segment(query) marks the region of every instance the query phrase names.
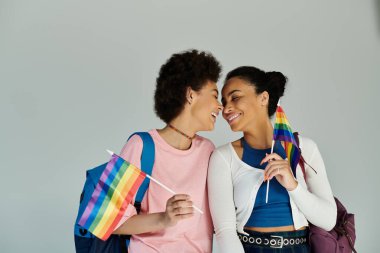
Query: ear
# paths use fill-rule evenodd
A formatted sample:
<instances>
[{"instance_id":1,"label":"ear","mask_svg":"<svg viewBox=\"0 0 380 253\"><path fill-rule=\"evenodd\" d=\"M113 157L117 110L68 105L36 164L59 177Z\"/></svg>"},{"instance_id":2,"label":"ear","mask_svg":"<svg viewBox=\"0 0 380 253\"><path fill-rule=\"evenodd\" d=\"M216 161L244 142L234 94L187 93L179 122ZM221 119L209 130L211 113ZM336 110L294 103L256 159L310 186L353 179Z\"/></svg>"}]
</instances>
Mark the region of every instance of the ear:
<instances>
[{"instance_id":1,"label":"ear","mask_svg":"<svg viewBox=\"0 0 380 253\"><path fill-rule=\"evenodd\" d=\"M195 91L190 88L192 87L187 87L186 92L186 99L188 104L190 105L192 104L194 99L196 95L196 92Z\"/></svg>"},{"instance_id":2,"label":"ear","mask_svg":"<svg viewBox=\"0 0 380 253\"><path fill-rule=\"evenodd\" d=\"M260 95L260 99L259 99L262 106L267 106L269 102L269 93L266 91L262 92Z\"/></svg>"}]
</instances>

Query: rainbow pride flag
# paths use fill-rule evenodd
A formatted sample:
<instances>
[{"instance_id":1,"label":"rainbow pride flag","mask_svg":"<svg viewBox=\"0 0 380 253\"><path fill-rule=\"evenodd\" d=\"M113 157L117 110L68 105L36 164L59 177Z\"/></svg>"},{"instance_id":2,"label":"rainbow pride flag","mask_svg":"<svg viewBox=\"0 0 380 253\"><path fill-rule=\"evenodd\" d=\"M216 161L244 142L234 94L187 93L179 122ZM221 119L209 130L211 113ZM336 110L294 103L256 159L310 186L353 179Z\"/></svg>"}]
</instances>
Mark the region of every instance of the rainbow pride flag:
<instances>
[{"instance_id":1,"label":"rainbow pride flag","mask_svg":"<svg viewBox=\"0 0 380 253\"><path fill-rule=\"evenodd\" d=\"M273 139L275 140L282 141L284 145L287 158L292 168L293 172L295 172L298 162L299 162L301 153L294 136L289 123L285 114L281 106L277 105L276 114Z\"/></svg>"},{"instance_id":2,"label":"rainbow pride flag","mask_svg":"<svg viewBox=\"0 0 380 253\"><path fill-rule=\"evenodd\" d=\"M89 231L94 235L100 239L105 240L111 235L120 221L128 205L132 200L146 176L144 172L115 154L113 154L105 169L101 175L100 179L91 195L91 198L79 220L78 224Z\"/></svg>"}]
</instances>

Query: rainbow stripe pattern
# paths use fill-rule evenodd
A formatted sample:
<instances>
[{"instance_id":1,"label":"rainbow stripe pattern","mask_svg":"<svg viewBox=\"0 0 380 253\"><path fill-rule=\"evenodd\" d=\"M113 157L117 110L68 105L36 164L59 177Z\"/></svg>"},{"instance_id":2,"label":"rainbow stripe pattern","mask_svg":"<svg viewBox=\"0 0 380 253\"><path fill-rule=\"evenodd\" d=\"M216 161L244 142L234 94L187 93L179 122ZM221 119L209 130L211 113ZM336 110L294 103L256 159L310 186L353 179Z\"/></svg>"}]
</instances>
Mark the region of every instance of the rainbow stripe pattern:
<instances>
[{"instance_id":1,"label":"rainbow stripe pattern","mask_svg":"<svg viewBox=\"0 0 380 253\"><path fill-rule=\"evenodd\" d=\"M301 153L294 136L289 123L285 114L281 106L277 105L276 114L273 139L275 140L282 141L285 148L286 155L294 173L298 164L300 159Z\"/></svg>"},{"instance_id":2,"label":"rainbow stripe pattern","mask_svg":"<svg viewBox=\"0 0 380 253\"><path fill-rule=\"evenodd\" d=\"M91 195L91 197L78 223L80 225L87 230L100 239L107 240L114 230L120 221L129 203L130 203L146 176L144 172L115 154L113 154L101 175L100 179Z\"/></svg>"}]
</instances>

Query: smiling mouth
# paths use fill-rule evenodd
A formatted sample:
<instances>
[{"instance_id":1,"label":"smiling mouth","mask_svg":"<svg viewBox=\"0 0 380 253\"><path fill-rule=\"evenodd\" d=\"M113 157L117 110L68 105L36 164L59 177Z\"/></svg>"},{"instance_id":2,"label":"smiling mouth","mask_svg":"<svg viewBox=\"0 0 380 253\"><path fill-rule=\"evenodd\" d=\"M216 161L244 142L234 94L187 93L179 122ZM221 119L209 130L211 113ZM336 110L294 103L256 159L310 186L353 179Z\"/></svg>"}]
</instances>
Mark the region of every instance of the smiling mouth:
<instances>
[{"instance_id":1,"label":"smiling mouth","mask_svg":"<svg viewBox=\"0 0 380 253\"><path fill-rule=\"evenodd\" d=\"M227 117L227 122L230 124L237 118L242 115L240 114L242 113L237 113L239 114L235 114L231 116L228 118Z\"/></svg>"},{"instance_id":2,"label":"smiling mouth","mask_svg":"<svg viewBox=\"0 0 380 253\"><path fill-rule=\"evenodd\" d=\"M213 116L214 122L215 122L218 115L217 113L213 112L211 114L212 118Z\"/></svg>"}]
</instances>

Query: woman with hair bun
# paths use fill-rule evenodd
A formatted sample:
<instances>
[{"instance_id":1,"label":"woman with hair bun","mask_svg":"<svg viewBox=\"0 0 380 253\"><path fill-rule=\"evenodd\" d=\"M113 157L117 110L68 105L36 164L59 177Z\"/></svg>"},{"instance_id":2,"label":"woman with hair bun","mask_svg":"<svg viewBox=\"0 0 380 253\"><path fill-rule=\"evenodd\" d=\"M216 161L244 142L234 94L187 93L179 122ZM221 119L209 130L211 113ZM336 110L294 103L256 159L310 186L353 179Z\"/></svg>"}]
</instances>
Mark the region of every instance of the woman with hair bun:
<instances>
[{"instance_id":1,"label":"woman with hair bun","mask_svg":"<svg viewBox=\"0 0 380 253\"><path fill-rule=\"evenodd\" d=\"M302 154L307 163L306 170L306 183L299 164L293 174L281 142L275 142L273 154L270 154L273 137L273 127L270 119L275 112L279 100L284 94L287 79L281 72L266 72L254 67L245 66L234 69L227 74L222 92L223 116L234 132L243 132L243 137L231 143L226 144L216 149L211 156L208 174L208 189L210 209L220 252L226 253L279 252L283 253L298 252L302 253L310 251L308 243L308 222L329 231L334 227L336 220L336 206L326 172L322 158L316 144L310 139L303 137L299 137ZM266 204L266 180L270 180L270 192L268 202Z\"/></svg>"}]
</instances>

